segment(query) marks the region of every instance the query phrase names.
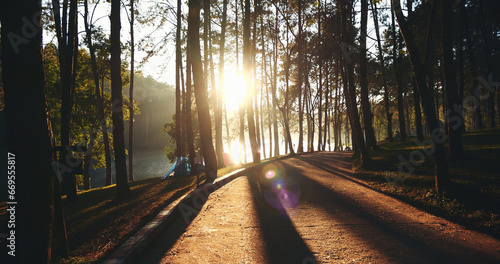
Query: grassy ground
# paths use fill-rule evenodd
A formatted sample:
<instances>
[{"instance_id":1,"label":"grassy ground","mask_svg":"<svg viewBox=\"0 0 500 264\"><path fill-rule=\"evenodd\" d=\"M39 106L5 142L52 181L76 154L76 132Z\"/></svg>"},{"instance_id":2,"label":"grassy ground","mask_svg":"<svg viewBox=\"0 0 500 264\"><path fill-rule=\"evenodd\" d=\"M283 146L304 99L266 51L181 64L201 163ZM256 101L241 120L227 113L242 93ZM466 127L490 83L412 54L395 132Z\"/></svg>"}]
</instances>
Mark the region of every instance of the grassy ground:
<instances>
[{"instance_id":1,"label":"grassy ground","mask_svg":"<svg viewBox=\"0 0 500 264\"><path fill-rule=\"evenodd\" d=\"M197 176L177 178L169 180L163 180L159 178L152 178L129 183L132 193L127 201L116 201L116 185L79 192L77 201L73 203L67 203L63 196L63 200L67 234L70 252L70 258L66 260L59 260L59 264L74 263L90 263L101 260L108 255L135 232L151 220L167 205L196 187L197 183ZM229 167L218 170L218 175L222 176L226 174L249 164ZM6 203L0 203L0 222L6 219ZM200 174L200 182L204 182L204 174Z\"/></svg>"},{"instance_id":2,"label":"grassy ground","mask_svg":"<svg viewBox=\"0 0 500 264\"><path fill-rule=\"evenodd\" d=\"M372 162L363 169L357 168L357 176L366 181L371 185L388 194L432 213L500 238L500 129L485 130L469 132L463 135L464 157L456 161L447 160L451 182L450 188L442 195L436 194L434 186L434 157L425 153L430 149L429 145L420 146L416 142L414 137L405 142L378 142L381 149L371 152ZM425 160L418 160L423 156ZM403 170L398 170L399 166Z\"/></svg>"}]
</instances>

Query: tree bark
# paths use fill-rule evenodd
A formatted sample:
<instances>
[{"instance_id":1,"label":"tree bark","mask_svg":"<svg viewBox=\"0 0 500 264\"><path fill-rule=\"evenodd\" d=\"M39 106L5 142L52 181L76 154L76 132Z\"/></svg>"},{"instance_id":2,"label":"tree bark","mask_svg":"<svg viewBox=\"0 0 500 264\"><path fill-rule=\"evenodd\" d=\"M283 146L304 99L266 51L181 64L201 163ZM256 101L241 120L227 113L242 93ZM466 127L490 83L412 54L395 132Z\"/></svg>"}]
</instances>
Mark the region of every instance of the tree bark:
<instances>
[{"instance_id":1,"label":"tree bark","mask_svg":"<svg viewBox=\"0 0 500 264\"><path fill-rule=\"evenodd\" d=\"M487 70L489 75L494 73L494 66L491 55L492 51L491 47L490 40L491 29L489 28L488 21L489 18L486 17L486 11L485 13L486 4L484 0L479 1L480 4L479 13L482 21L481 26L481 33L483 41L483 52L486 63ZM495 88L488 85L489 94L488 101L488 114L490 123L490 127L492 128L496 127L495 105L494 102L495 92Z\"/></svg>"},{"instance_id":2,"label":"tree bark","mask_svg":"<svg viewBox=\"0 0 500 264\"><path fill-rule=\"evenodd\" d=\"M251 65L250 57L251 53L250 34L250 0L245 0L244 20L243 29L243 70L249 93L248 98L246 101L246 106L247 118L249 134L249 138L252 152L253 162L256 163L260 161L260 155L257 142L256 135L256 131L254 117L254 113L252 105L252 101L254 94L250 85L251 83Z\"/></svg>"},{"instance_id":3,"label":"tree bark","mask_svg":"<svg viewBox=\"0 0 500 264\"><path fill-rule=\"evenodd\" d=\"M273 75L272 96L272 100L273 108L272 112L273 118L274 142L275 142L274 155L276 156L280 155L279 146L279 136L277 116L277 109L278 105L277 100L277 81L278 75L277 71L278 47L278 37L279 33L278 22L278 17L276 16L275 20L275 24L273 42L273 60L274 58L273 67ZM277 13L277 7L276 10ZM286 150L286 144L285 147Z\"/></svg>"},{"instance_id":4,"label":"tree bark","mask_svg":"<svg viewBox=\"0 0 500 264\"><path fill-rule=\"evenodd\" d=\"M356 101L356 89L354 81L354 70L352 58L348 57L349 52L345 52L342 59L345 68L347 80L347 85L344 85L344 94L346 98L346 104L348 111L349 120L351 125L353 136L356 140L353 144L359 152L362 165L363 166L368 163L370 159L368 153L362 131ZM341 0L340 10L341 14L342 35L344 42L352 45L353 40L348 37L351 35L352 26L351 15L352 17L350 2Z\"/></svg>"},{"instance_id":5,"label":"tree bark","mask_svg":"<svg viewBox=\"0 0 500 264\"><path fill-rule=\"evenodd\" d=\"M368 83L367 69L366 44L367 32L368 4L368 0L361 0L361 25L360 48L360 77L361 99L361 105L363 113L363 120L367 147L377 148L376 140L373 127L373 116L369 100Z\"/></svg>"},{"instance_id":6,"label":"tree bark","mask_svg":"<svg viewBox=\"0 0 500 264\"><path fill-rule=\"evenodd\" d=\"M298 52L298 63L297 67L298 71L297 83L298 95L299 127L299 139L297 152L300 153L304 151L303 146L303 104L302 100L303 72L303 49L302 44L303 40L302 33L302 0L297 0L298 8L298 35L296 41Z\"/></svg>"},{"instance_id":7,"label":"tree bark","mask_svg":"<svg viewBox=\"0 0 500 264\"><path fill-rule=\"evenodd\" d=\"M133 101L134 83L134 62L135 54L134 31L134 21L135 17L134 0L130 0L130 28L131 46L130 71L129 104L129 148L128 152L129 168L129 181L134 181L133 167L133 154L134 116L134 105ZM178 74L178 70L176 70L176 80ZM176 96L177 94L177 85L176 87ZM176 111L177 109L177 100L176 102ZM177 64L175 68L178 68ZM180 115L180 109L179 112Z\"/></svg>"},{"instance_id":8,"label":"tree bark","mask_svg":"<svg viewBox=\"0 0 500 264\"><path fill-rule=\"evenodd\" d=\"M111 0L111 81L111 96L113 108L112 114L113 126L113 143L115 158L115 163L117 191L117 199L122 200L128 197L130 193L130 191L127 180L128 179L127 175L124 135L123 112L123 103L121 71L121 58L120 35L120 30L121 26L120 19L120 0Z\"/></svg>"},{"instance_id":9,"label":"tree bark","mask_svg":"<svg viewBox=\"0 0 500 264\"><path fill-rule=\"evenodd\" d=\"M387 121L387 129L386 133L389 141L393 141L392 128L392 113L390 112L389 99L389 94L388 87L385 70L386 70L380 37L378 19L378 13L376 5L376 1L370 1L372 9L375 28L377 41L378 56L381 66L384 94L383 96L385 113Z\"/></svg>"},{"instance_id":10,"label":"tree bark","mask_svg":"<svg viewBox=\"0 0 500 264\"><path fill-rule=\"evenodd\" d=\"M182 70L180 66L182 58L181 51L181 17L182 15L181 10L182 2L181 0L177 0L177 16L176 21L177 19L176 32L176 68L175 72L176 84L175 90L176 102L175 107L176 111L175 118L175 130L176 150L176 154L177 158L184 156L184 150L182 142L183 142L181 134L182 133L181 126L182 121L181 112L181 94L180 89L181 91L180 74L181 70Z\"/></svg>"},{"instance_id":11,"label":"tree bark","mask_svg":"<svg viewBox=\"0 0 500 264\"><path fill-rule=\"evenodd\" d=\"M88 16L89 13L88 8L88 0L84 0L84 25L87 37L86 36L87 46L88 46L91 59L91 63L92 71L94 82L96 98L96 102L99 121L103 135L104 149L105 153L106 175L106 186L112 185L112 181L111 166L112 166L110 150L109 139L105 115L104 110L104 104L103 99L101 95L101 91L99 78L97 66L97 61L91 35L92 35L89 23L90 22Z\"/></svg>"},{"instance_id":12,"label":"tree bark","mask_svg":"<svg viewBox=\"0 0 500 264\"><path fill-rule=\"evenodd\" d=\"M190 41L189 39L189 35L187 35L188 41L186 59L186 96L185 100L186 104L185 110L186 138L187 147L191 169L191 175L198 174L198 168L194 161L194 157L196 156L194 146L194 135L193 131L192 110L191 101L192 103L192 84L191 50L189 46Z\"/></svg>"},{"instance_id":13,"label":"tree bark","mask_svg":"<svg viewBox=\"0 0 500 264\"><path fill-rule=\"evenodd\" d=\"M216 150L218 158L218 167L221 168L225 166L223 160L223 153L222 128L222 118L223 96L224 92L225 94L224 73L224 68L225 60L224 62L225 48L225 36L226 32L227 12L227 0L223 0L223 8L221 28L220 50L219 65L219 89L217 89L217 105L215 109L215 118L216 140ZM229 146L229 135L227 141ZM226 128L227 126L227 120L226 122Z\"/></svg>"},{"instance_id":14,"label":"tree bark","mask_svg":"<svg viewBox=\"0 0 500 264\"><path fill-rule=\"evenodd\" d=\"M395 23L394 12L391 12L392 25L393 41L393 69L396 81L397 91L397 97L398 115L400 138L401 142L406 140L406 134L404 112L404 107L403 102L404 104L403 93L403 84L401 72L402 62L402 56L400 52L401 47L399 47L400 40L399 33L396 32L395 27Z\"/></svg>"},{"instance_id":15,"label":"tree bark","mask_svg":"<svg viewBox=\"0 0 500 264\"><path fill-rule=\"evenodd\" d=\"M75 87L76 65L77 52L78 48L77 33L77 0L71 0L69 3L69 15L68 12L68 0L63 1L63 12L61 17L59 1L52 0L56 31L59 47L60 76L62 91L61 118L61 123L60 138L62 146L70 146L70 128ZM67 194L68 200L73 201L77 199L76 186L76 181L70 169L62 171L62 189L64 194ZM67 161L72 157L72 153L67 148L63 148L59 156L59 162L62 167L69 168Z\"/></svg>"},{"instance_id":16,"label":"tree bark","mask_svg":"<svg viewBox=\"0 0 500 264\"><path fill-rule=\"evenodd\" d=\"M199 32L198 32L200 21L200 5L198 0L189 0L188 33L189 31L189 47L191 54L191 59L194 83L196 106L197 104L198 119L200 131L201 146L205 162L205 172L207 176L206 181L207 182L212 184L217 177L217 162L212 140L212 133L208 99L207 90L203 76L204 76L201 59L199 40Z\"/></svg>"},{"instance_id":17,"label":"tree bark","mask_svg":"<svg viewBox=\"0 0 500 264\"><path fill-rule=\"evenodd\" d=\"M461 125L462 121L461 116L462 111L461 108L462 105L459 98L453 54L452 19L453 19L452 10L452 0L440 0L441 4L441 35L442 57L444 80L444 87L446 94L447 108L448 110L445 119L448 124L449 146L450 155L453 160L459 158L463 155L462 144L462 132Z\"/></svg>"},{"instance_id":18,"label":"tree bark","mask_svg":"<svg viewBox=\"0 0 500 264\"><path fill-rule=\"evenodd\" d=\"M422 141L424 138L422 124L422 116L420 103L420 99L416 82L415 78L413 78L413 97L414 101L415 117L415 124L416 128L417 140Z\"/></svg>"},{"instance_id":19,"label":"tree bark","mask_svg":"<svg viewBox=\"0 0 500 264\"><path fill-rule=\"evenodd\" d=\"M54 182L57 174L53 167L55 159L52 150L55 144L50 121L43 64L42 41L41 1L0 1L0 15L2 46L2 63L3 85L8 139L7 144L8 151L6 163L11 169L6 178L15 181L15 195L9 198L8 202L16 202L21 205L8 205L8 210L15 210L16 221L15 232L15 257L6 256L16 263L51 263L51 253L54 222ZM32 29L26 33L26 27Z\"/></svg>"},{"instance_id":20,"label":"tree bark","mask_svg":"<svg viewBox=\"0 0 500 264\"><path fill-rule=\"evenodd\" d=\"M449 179L446 158L446 152L443 144L444 142L444 136L439 126L433 99L433 93L428 87L426 81L428 57L426 56L423 61L419 50L415 42L415 34L411 28L408 25L400 6L399 0L392 0L392 8L395 13L399 26L407 48L411 64L416 77L417 85L422 103L423 108L427 123L431 136L433 145L435 161L435 187L437 192L441 193L447 189L449 184ZM430 22L434 12L434 2L429 17L427 25L427 38L424 54L428 54L427 49L430 48L429 40L431 28Z\"/></svg>"}]
</instances>

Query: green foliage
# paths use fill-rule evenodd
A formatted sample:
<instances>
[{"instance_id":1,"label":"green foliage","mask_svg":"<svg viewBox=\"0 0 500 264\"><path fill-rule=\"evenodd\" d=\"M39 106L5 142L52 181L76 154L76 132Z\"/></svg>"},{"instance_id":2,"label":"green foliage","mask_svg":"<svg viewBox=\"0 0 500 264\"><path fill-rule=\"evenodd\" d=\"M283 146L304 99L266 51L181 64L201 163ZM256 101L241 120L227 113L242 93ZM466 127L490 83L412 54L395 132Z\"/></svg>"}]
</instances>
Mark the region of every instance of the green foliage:
<instances>
[{"instance_id":1,"label":"green foliage","mask_svg":"<svg viewBox=\"0 0 500 264\"><path fill-rule=\"evenodd\" d=\"M111 117L112 111L109 77L109 49L105 44L105 39L96 38L96 54L99 78L101 87L103 87L102 95L104 103L105 115L105 120L100 120L97 108L97 97L91 64L90 55L85 49L80 49L76 73L75 90L71 127L71 144L90 147L91 141L93 145L92 151L93 165L94 169L105 167L105 154L103 138L100 122L106 122L110 144L112 146L113 139L111 131L112 123ZM47 44L44 49L44 64L46 75L46 82L52 127L56 141L56 145L60 145L60 137L61 103L62 91L60 79L60 71L57 46L53 44ZM128 120L129 116L128 105L131 103L125 95L123 101L124 120ZM126 75L127 71L124 71L123 80L125 85L130 78ZM134 101L135 112L139 113L138 103ZM83 158L83 153L76 153L75 158ZM121 66L125 68L126 64Z\"/></svg>"}]
</instances>

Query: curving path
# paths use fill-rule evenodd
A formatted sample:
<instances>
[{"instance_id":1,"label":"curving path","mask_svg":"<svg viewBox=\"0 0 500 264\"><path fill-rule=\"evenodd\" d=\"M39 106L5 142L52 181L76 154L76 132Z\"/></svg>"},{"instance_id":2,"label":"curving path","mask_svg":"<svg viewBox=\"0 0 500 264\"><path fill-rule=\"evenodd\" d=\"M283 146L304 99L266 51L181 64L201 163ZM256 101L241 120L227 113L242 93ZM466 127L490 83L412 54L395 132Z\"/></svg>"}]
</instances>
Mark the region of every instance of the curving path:
<instances>
[{"instance_id":1,"label":"curving path","mask_svg":"<svg viewBox=\"0 0 500 264\"><path fill-rule=\"evenodd\" d=\"M431 215L381 193L351 177L350 153L320 152L301 155L276 161L252 170L222 187L210 195L207 200L201 200L195 205L183 209L183 213L136 259L137 263L500 263L500 241L483 234L469 230L441 218Z\"/></svg>"}]
</instances>

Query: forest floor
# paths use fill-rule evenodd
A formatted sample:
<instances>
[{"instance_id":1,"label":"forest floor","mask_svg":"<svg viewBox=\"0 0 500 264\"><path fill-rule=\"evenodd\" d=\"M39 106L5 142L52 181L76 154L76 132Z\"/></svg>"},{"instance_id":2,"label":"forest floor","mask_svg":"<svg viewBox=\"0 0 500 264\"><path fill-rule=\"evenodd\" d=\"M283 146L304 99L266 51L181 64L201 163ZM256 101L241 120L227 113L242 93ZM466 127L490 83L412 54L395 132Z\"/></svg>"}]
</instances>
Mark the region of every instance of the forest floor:
<instances>
[{"instance_id":1,"label":"forest floor","mask_svg":"<svg viewBox=\"0 0 500 264\"><path fill-rule=\"evenodd\" d=\"M378 142L381 149L370 152L373 162L363 169L357 169L356 177L360 178L376 189L426 211L499 238L500 234L500 174L499 170L500 158L500 128L467 132L463 136L463 142L464 156L456 161L448 160L449 173L451 182L449 190L442 195L436 194L434 186L434 157L430 151L429 145L418 143L414 137L409 138L405 143L395 140L391 142Z\"/></svg>"},{"instance_id":2,"label":"forest floor","mask_svg":"<svg viewBox=\"0 0 500 264\"><path fill-rule=\"evenodd\" d=\"M246 170L237 178L211 193L206 200L185 204L191 210L182 210L178 217L165 228L132 263L150 264L165 263L299 263L303 264L326 263L498 263L500 259L500 240L491 237L476 231L469 230L454 223L427 213L387 195L353 177L351 152L315 152L288 157Z\"/></svg>"},{"instance_id":3,"label":"forest floor","mask_svg":"<svg viewBox=\"0 0 500 264\"><path fill-rule=\"evenodd\" d=\"M130 182L131 195L126 201L116 201L116 185L91 189L87 191L79 191L77 202L67 203L64 195L63 202L70 255L70 259L57 261L58 264L69 263L91 263L106 256L119 246L138 230L153 219L164 207L195 188L197 184L197 176L186 177L163 180L158 177ZM0 223L6 222L6 203L0 203ZM218 170L218 174L223 175L242 167L242 164ZM0 233L5 233L6 225L1 225ZM199 180L204 182L204 174L201 174Z\"/></svg>"}]
</instances>

